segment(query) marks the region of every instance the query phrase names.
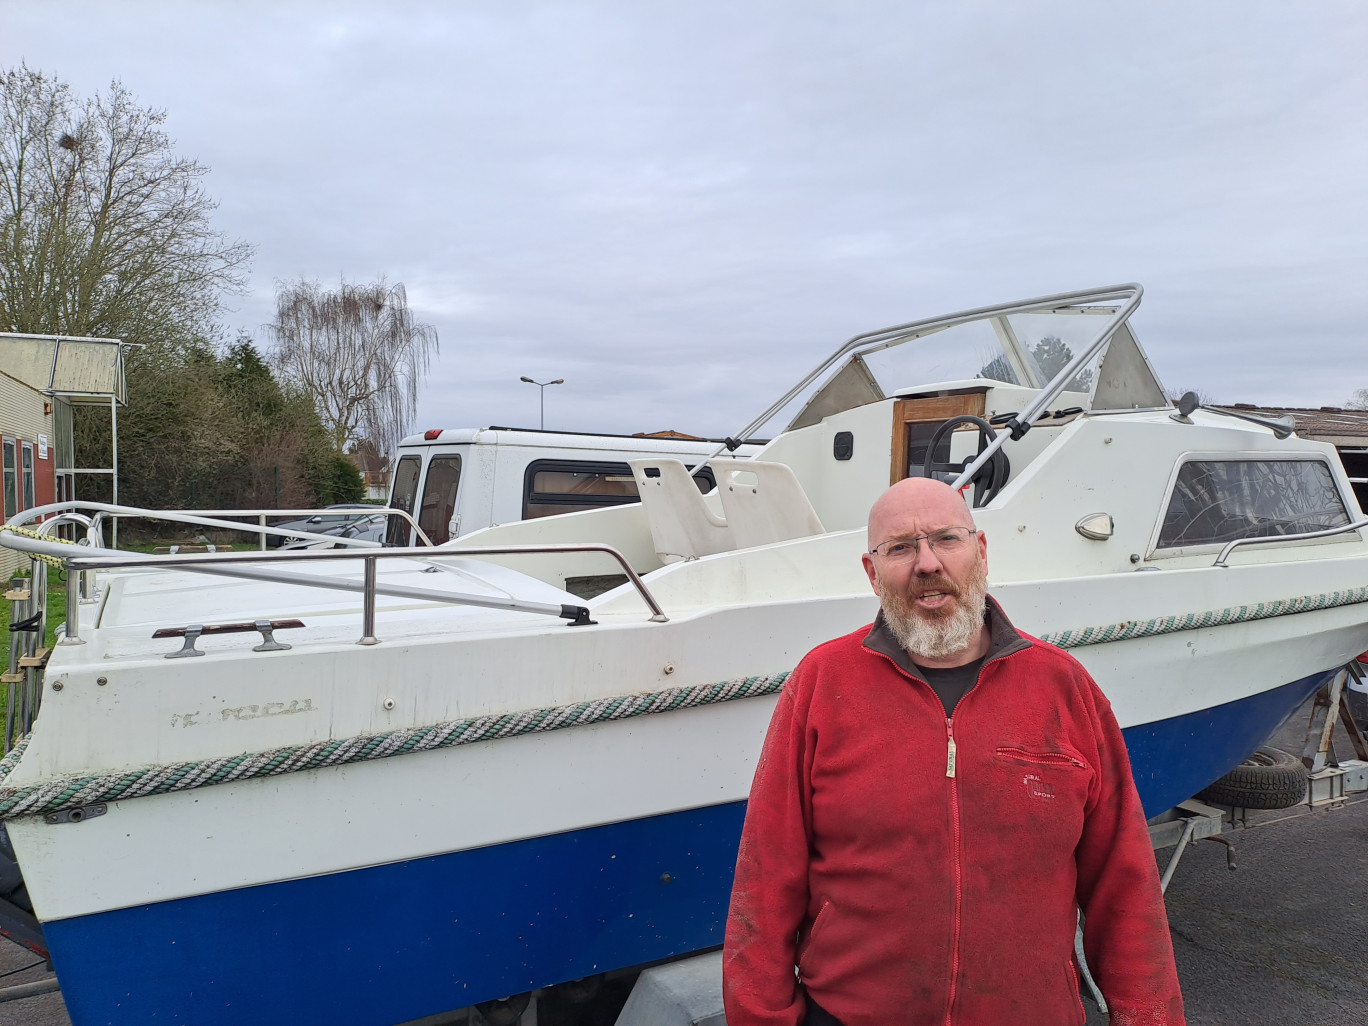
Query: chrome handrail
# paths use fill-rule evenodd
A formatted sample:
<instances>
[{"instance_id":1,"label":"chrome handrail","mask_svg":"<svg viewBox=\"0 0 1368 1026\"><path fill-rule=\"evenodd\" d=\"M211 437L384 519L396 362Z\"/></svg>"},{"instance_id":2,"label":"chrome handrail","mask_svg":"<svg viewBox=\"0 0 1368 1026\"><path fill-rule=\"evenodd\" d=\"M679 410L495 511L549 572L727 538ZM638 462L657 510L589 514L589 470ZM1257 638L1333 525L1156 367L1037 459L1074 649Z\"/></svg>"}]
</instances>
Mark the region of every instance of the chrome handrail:
<instances>
[{"instance_id":1,"label":"chrome handrail","mask_svg":"<svg viewBox=\"0 0 1368 1026\"><path fill-rule=\"evenodd\" d=\"M1307 540L1333 536L1358 530L1368 526L1368 517L1347 524L1312 532L1294 534L1234 539L1223 547L1213 565L1215 567L1226 567L1228 557L1235 548L1245 545L1270 544L1284 542Z\"/></svg>"},{"instance_id":2,"label":"chrome handrail","mask_svg":"<svg viewBox=\"0 0 1368 1026\"><path fill-rule=\"evenodd\" d=\"M276 562L301 562L336 559L413 558L432 563L438 559L486 555L603 552L616 560L652 612L652 621L665 622L668 618L643 581L620 551L609 545L598 543L562 543L558 544L490 546L453 548L386 548L380 551L298 550L270 553L244 552L172 554L151 556L120 553L105 557L80 555L91 550L83 549L73 556L71 546L62 546L63 551L43 550L64 559L77 569L126 569L151 567L192 568L218 564ZM414 597L418 591L434 596L448 594L420 589L403 589L402 597ZM319 578L297 578L302 582L317 583ZM224 577L233 575L219 571Z\"/></svg>"},{"instance_id":3,"label":"chrome handrail","mask_svg":"<svg viewBox=\"0 0 1368 1026\"><path fill-rule=\"evenodd\" d=\"M134 517L189 524L261 535L278 536L283 538L327 541L353 548L368 548L381 547L378 542L327 535L293 529L289 530L269 526L217 519L200 511L156 510L83 500L69 500L30 508L10 517L7 523L14 526L23 526L50 515L93 509L97 513L88 532L92 545L96 544L99 522L104 515ZM434 545L408 511L390 507L368 507L356 510L360 516L378 515L399 516L413 528L416 537L429 547ZM335 510L251 510L208 511L235 516L256 516L262 522L266 516L314 514L344 515ZM6 543L0 534L0 544Z\"/></svg>"},{"instance_id":4,"label":"chrome handrail","mask_svg":"<svg viewBox=\"0 0 1368 1026\"><path fill-rule=\"evenodd\" d=\"M419 547L355 550L299 550L268 553L254 551L195 554L144 555L45 540L8 532L0 532L5 545L15 550L60 558L73 570L82 573L102 569L170 568L214 575L333 590L360 592L364 595L362 644L377 644L373 633L376 595L539 613L563 617L579 624L589 623L587 606L502 599L376 583L377 559L409 558L435 565L440 558L463 558L468 556L602 552L615 559L651 612L650 622L667 622L669 618L620 550L601 543L491 546L450 549ZM255 568L244 564L302 562L358 558L365 561L364 580L320 577ZM62 645L80 645L79 603L73 599L76 588L68 592L66 635Z\"/></svg>"}]
</instances>

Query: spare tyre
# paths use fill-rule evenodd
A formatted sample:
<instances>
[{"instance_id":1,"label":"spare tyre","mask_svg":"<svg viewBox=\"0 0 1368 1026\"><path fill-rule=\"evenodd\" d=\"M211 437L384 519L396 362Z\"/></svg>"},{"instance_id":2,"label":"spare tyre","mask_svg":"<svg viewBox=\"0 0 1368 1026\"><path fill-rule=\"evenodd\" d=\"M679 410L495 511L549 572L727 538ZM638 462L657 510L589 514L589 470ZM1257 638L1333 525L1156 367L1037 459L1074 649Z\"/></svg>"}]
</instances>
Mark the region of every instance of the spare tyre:
<instances>
[{"instance_id":1,"label":"spare tyre","mask_svg":"<svg viewBox=\"0 0 1368 1026\"><path fill-rule=\"evenodd\" d=\"M1272 747L1260 747L1239 765L1197 795L1199 800L1215 804L1263 810L1288 808L1303 802L1307 791L1306 769L1297 757Z\"/></svg>"}]
</instances>

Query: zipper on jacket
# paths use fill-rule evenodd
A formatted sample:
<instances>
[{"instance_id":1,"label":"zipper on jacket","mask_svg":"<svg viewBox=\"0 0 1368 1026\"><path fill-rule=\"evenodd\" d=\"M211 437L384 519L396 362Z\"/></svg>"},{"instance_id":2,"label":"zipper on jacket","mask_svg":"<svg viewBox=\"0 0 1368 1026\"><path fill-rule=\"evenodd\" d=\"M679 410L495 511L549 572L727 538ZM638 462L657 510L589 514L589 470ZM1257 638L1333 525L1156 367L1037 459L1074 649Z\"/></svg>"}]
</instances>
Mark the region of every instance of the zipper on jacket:
<instances>
[{"instance_id":1,"label":"zipper on jacket","mask_svg":"<svg viewBox=\"0 0 1368 1026\"><path fill-rule=\"evenodd\" d=\"M956 745L953 733L953 717L948 717L946 722L947 730L947 770L946 775L949 780L951 824L951 859L953 890L953 904L950 972L944 1026L951 1026L954 1002L957 995L958 970L960 958L960 945L962 902L961 840L956 771Z\"/></svg>"},{"instance_id":2,"label":"zipper on jacket","mask_svg":"<svg viewBox=\"0 0 1368 1026\"><path fill-rule=\"evenodd\" d=\"M1044 765L1070 765L1084 769L1088 768L1079 758L1061 753L1034 753L1018 747L999 747L994 751L997 755L1019 759Z\"/></svg>"}]
</instances>

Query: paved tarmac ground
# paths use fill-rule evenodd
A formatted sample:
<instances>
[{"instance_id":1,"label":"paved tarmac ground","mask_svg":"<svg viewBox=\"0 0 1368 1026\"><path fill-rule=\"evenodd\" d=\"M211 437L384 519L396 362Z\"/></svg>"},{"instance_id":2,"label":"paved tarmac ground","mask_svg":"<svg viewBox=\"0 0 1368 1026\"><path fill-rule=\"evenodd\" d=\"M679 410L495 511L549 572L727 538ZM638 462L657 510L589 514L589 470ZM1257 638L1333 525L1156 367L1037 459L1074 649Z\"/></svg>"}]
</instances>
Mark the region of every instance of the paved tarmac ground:
<instances>
[{"instance_id":1,"label":"paved tarmac ground","mask_svg":"<svg viewBox=\"0 0 1368 1026\"><path fill-rule=\"evenodd\" d=\"M1236 872L1227 871L1225 846L1208 840L1194 843L1183 856L1166 896L1170 923L1189 1026L1368 1026L1368 831L1368 797L1359 797L1334 809L1296 809L1250 814L1251 828L1225 834L1235 843ZM0 1004L0 1026L71 1026L59 992ZM1308 710L1298 713L1272 742L1277 747L1300 754ZM30 965L37 957L0 939L0 975ZM42 963L0 979L0 987L51 977ZM1105 1026L1109 1019L1088 1002L1088 1026ZM1347 740L1340 734L1336 744L1341 757L1353 756ZM1171 853L1170 849L1157 853L1162 867Z\"/></svg>"},{"instance_id":2,"label":"paved tarmac ground","mask_svg":"<svg viewBox=\"0 0 1368 1026\"><path fill-rule=\"evenodd\" d=\"M1189 1026L1368 1026L1368 813L1368 796L1361 795L1335 808L1298 808L1249 814L1250 828L1223 835L1234 843L1236 871L1228 871L1225 845L1207 840L1196 842L1184 853L1165 897ZM1311 703L1287 722L1269 744L1300 756ZM1353 758L1354 752L1342 727L1336 729L1336 750L1341 758ZM1102 1026L1109 1020L1087 1001L1088 1026ZM1172 852L1171 848L1156 853L1162 870Z\"/></svg>"}]
</instances>

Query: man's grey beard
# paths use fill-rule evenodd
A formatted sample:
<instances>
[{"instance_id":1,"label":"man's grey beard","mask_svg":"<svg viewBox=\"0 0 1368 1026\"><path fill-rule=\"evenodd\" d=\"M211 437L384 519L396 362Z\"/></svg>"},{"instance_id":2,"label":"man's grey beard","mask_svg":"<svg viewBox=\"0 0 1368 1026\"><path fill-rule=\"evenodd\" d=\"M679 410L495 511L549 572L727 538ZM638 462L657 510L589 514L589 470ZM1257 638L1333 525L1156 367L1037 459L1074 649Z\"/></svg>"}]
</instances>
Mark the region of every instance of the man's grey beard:
<instances>
[{"instance_id":1,"label":"man's grey beard","mask_svg":"<svg viewBox=\"0 0 1368 1026\"><path fill-rule=\"evenodd\" d=\"M953 612L944 617L929 617L915 609L911 595L885 588L880 601L885 619L901 646L911 655L940 660L949 658L967 649L983 626L986 607L986 576L980 562L967 577L964 588L953 591L955 600ZM951 591L953 586L943 578L937 577L924 582L911 581L912 594L920 587L928 587L934 583L937 590Z\"/></svg>"}]
</instances>

